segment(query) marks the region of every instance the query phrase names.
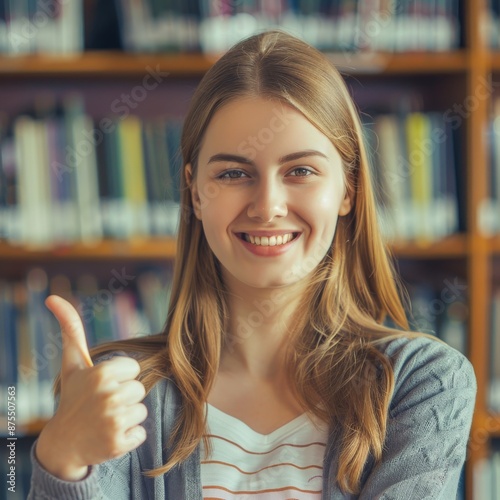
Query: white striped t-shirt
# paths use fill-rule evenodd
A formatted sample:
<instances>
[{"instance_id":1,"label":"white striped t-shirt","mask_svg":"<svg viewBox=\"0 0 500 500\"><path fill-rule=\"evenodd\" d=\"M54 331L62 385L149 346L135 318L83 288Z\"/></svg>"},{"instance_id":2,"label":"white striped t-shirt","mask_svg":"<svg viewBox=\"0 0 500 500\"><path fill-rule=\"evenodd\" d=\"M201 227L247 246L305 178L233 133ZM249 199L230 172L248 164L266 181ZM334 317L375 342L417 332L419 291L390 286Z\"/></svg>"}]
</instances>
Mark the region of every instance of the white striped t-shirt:
<instances>
[{"instance_id":1,"label":"white striped t-shirt","mask_svg":"<svg viewBox=\"0 0 500 500\"><path fill-rule=\"evenodd\" d=\"M201 477L204 500L317 500L321 499L323 462L327 438L327 427L314 416L305 413L267 435L259 434L240 420L225 413L210 404L207 404L207 432L214 452L207 458L202 439L201 446Z\"/></svg>"}]
</instances>

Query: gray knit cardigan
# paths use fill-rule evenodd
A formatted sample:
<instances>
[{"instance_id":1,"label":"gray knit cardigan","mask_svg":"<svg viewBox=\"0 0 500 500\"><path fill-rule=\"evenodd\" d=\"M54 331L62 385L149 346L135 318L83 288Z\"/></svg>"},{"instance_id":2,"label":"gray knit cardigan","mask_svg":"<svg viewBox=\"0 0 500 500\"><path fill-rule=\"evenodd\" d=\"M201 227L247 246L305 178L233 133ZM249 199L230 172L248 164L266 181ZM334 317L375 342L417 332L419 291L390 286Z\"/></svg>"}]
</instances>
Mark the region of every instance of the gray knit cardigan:
<instances>
[{"instance_id":1,"label":"gray knit cardigan","mask_svg":"<svg viewBox=\"0 0 500 500\"><path fill-rule=\"evenodd\" d=\"M382 460L376 466L370 456L363 470L361 493L357 495L343 493L335 481L339 460L339 434L335 428L331 430L324 459L322 500L358 499L367 500L424 500L451 500L456 498L461 472L465 459L477 389L474 371L467 358L451 347L427 338L410 339L403 337L387 342L381 350L394 361L395 388L390 405L387 431ZM88 476L79 482L61 481L43 469L34 455L35 443L31 451L33 470L28 500L127 500L203 500L200 476L200 450L199 446L188 459L160 477L148 478L141 472L157 468L166 462L169 450L162 449L171 432L180 404L179 391L171 381L163 380L156 384L144 400L148 410L147 420L143 424L147 431L147 440L136 449L119 458L91 467Z\"/></svg>"}]
</instances>

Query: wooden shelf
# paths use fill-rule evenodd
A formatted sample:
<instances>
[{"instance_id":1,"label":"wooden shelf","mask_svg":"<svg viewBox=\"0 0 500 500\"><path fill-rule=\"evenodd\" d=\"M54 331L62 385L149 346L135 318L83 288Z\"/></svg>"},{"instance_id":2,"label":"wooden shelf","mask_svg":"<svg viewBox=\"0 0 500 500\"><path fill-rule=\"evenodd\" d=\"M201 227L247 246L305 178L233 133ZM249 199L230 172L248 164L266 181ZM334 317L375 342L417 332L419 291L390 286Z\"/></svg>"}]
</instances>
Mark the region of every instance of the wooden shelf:
<instances>
[{"instance_id":1,"label":"wooden shelf","mask_svg":"<svg viewBox=\"0 0 500 500\"><path fill-rule=\"evenodd\" d=\"M375 53L363 52L352 54L348 52L342 53L331 53L327 55L340 71L351 74L366 74L370 73L388 75L399 74L450 73L465 72L467 68L467 56L465 51L453 51L455 52L432 53L407 53L403 54L393 53Z\"/></svg>"},{"instance_id":2,"label":"wooden shelf","mask_svg":"<svg viewBox=\"0 0 500 500\"><path fill-rule=\"evenodd\" d=\"M176 250L176 239L167 237L160 237L156 238L138 239L129 241L121 240L104 240L94 245L88 245L81 243L50 248L31 248L24 246L17 246L4 242L0 242L0 259L14 261L36 261L84 260L91 261L111 259L145 259L168 260L174 258Z\"/></svg>"},{"instance_id":3,"label":"wooden shelf","mask_svg":"<svg viewBox=\"0 0 500 500\"><path fill-rule=\"evenodd\" d=\"M144 74L148 67L179 77L185 76L198 77L204 74L214 63L219 57L215 55L193 54L132 54L116 51L100 51L98 52L86 52L80 55L64 56L35 55L11 57L7 56L0 56L0 75L19 78L34 76L38 77L51 76L74 78L85 76L92 77L139 76Z\"/></svg>"},{"instance_id":4,"label":"wooden shelf","mask_svg":"<svg viewBox=\"0 0 500 500\"><path fill-rule=\"evenodd\" d=\"M97 52L86 52L80 55L64 56L35 55L23 56L0 56L0 76L14 78L53 76L69 78L92 77L141 76L150 67L170 74L175 77L201 77L214 63L220 56L216 54L133 54L115 51L101 51ZM467 67L467 60L465 51L438 53L412 53L408 54L386 53L360 53L356 54L347 52L328 53L329 57L342 72L356 74L391 74L444 73L465 71Z\"/></svg>"},{"instance_id":5,"label":"wooden shelf","mask_svg":"<svg viewBox=\"0 0 500 500\"><path fill-rule=\"evenodd\" d=\"M467 235L459 234L435 242L423 243L417 243L399 242L391 243L389 247L394 256L400 258L423 259L435 259L458 258L463 258L467 256Z\"/></svg>"},{"instance_id":6,"label":"wooden shelf","mask_svg":"<svg viewBox=\"0 0 500 500\"><path fill-rule=\"evenodd\" d=\"M0 241L0 259L5 260L41 260L45 261L66 259L91 260L103 260L115 258L146 259L174 259L176 250L176 238L159 237L155 238L139 239L129 241L121 240L104 240L93 245L88 245L81 243L77 243L70 245L47 248L39 248L14 245ZM424 244L402 242L389 244L391 252L397 257L423 259L459 258L467 256L466 239L465 235L456 235L440 241ZM500 249L500 240L497 245Z\"/></svg>"}]
</instances>

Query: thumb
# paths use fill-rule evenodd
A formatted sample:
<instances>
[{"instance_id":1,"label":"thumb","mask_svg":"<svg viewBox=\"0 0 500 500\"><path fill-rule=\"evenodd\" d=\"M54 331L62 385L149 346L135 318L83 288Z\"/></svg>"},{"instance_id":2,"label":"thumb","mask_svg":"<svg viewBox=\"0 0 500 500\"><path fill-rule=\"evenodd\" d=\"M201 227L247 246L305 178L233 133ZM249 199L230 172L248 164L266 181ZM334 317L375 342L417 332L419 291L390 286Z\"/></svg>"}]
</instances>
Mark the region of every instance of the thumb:
<instances>
[{"instance_id":1,"label":"thumb","mask_svg":"<svg viewBox=\"0 0 500 500\"><path fill-rule=\"evenodd\" d=\"M56 295L51 295L45 301L46 306L55 316L59 323L61 330L63 345L61 375L61 380L66 375L75 370L93 366L88 349L85 333L82 321L78 313L71 303Z\"/></svg>"}]
</instances>

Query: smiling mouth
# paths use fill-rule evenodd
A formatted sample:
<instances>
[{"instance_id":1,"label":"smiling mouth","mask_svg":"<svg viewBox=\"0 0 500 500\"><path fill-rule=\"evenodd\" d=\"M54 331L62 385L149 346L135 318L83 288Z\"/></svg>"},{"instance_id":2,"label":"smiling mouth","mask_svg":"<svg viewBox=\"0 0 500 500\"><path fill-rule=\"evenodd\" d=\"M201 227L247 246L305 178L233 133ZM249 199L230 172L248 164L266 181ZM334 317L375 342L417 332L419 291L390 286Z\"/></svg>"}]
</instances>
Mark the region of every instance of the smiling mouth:
<instances>
[{"instance_id":1,"label":"smiling mouth","mask_svg":"<svg viewBox=\"0 0 500 500\"><path fill-rule=\"evenodd\" d=\"M300 233L295 232L283 235L267 237L252 236L246 233L238 233L238 237L248 243L250 243L256 246L278 246L283 245L297 238Z\"/></svg>"}]
</instances>

